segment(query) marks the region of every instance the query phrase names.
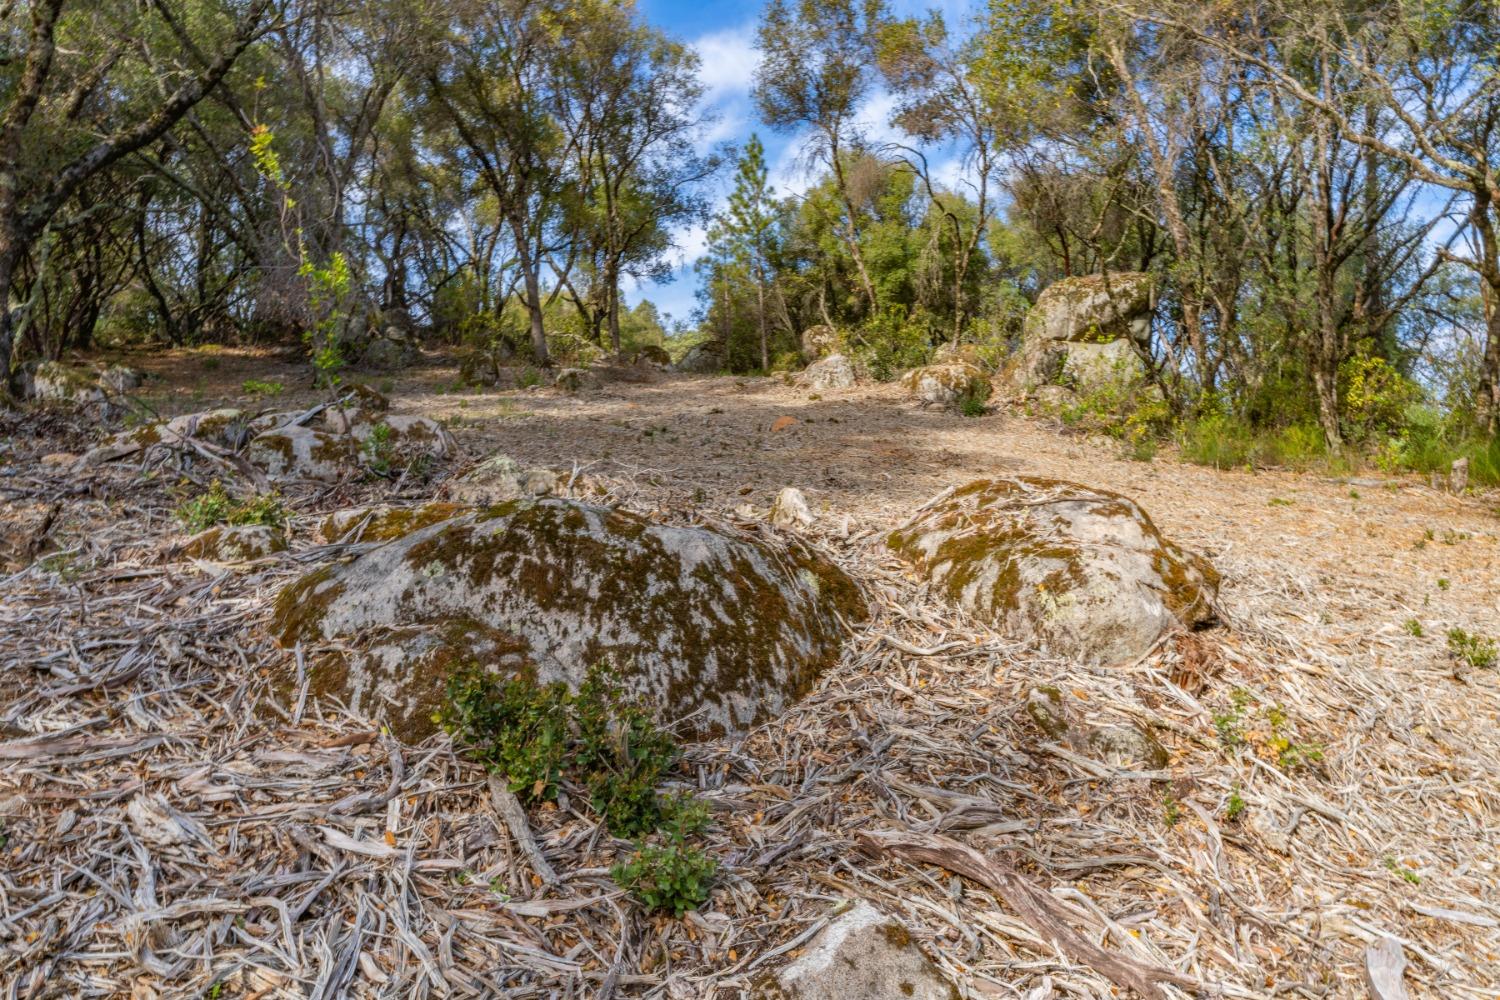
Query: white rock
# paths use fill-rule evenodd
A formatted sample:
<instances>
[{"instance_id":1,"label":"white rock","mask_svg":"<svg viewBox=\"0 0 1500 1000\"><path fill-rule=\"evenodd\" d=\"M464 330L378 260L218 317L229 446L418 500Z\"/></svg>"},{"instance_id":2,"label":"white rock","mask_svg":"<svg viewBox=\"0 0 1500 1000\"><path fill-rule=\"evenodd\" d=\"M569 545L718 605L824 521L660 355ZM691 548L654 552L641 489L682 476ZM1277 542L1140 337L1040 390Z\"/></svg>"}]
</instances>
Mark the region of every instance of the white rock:
<instances>
[{"instance_id":1,"label":"white rock","mask_svg":"<svg viewBox=\"0 0 1500 1000\"><path fill-rule=\"evenodd\" d=\"M804 528L809 526L815 521L803 491L794 487L787 487L781 491L771 507L770 518L772 523L782 527L791 527Z\"/></svg>"},{"instance_id":2,"label":"white rock","mask_svg":"<svg viewBox=\"0 0 1500 1000\"><path fill-rule=\"evenodd\" d=\"M826 926L795 961L762 978L752 988L752 996L766 1000L954 1000L958 995L953 985L943 978L933 963L919 950L904 925L862 900Z\"/></svg>"}]
</instances>

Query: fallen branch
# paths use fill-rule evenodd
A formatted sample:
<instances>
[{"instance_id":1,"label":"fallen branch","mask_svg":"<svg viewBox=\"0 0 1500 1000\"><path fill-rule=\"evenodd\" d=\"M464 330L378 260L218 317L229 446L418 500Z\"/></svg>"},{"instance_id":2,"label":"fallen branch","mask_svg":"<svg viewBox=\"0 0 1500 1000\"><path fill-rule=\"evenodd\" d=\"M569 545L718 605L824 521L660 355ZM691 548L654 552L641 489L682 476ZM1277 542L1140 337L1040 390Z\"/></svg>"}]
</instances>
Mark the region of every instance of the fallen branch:
<instances>
[{"instance_id":1,"label":"fallen branch","mask_svg":"<svg viewBox=\"0 0 1500 1000\"><path fill-rule=\"evenodd\" d=\"M1108 952L1083 937L1066 922L1066 911L1055 899L1014 870L949 837L912 831L857 831L854 837L862 850L876 856L894 855L910 862L935 864L980 883L994 892L1027 925L1055 943L1069 958L1087 965L1120 987L1131 989L1149 1000L1167 1000L1157 984L1167 982L1191 988L1201 988L1200 983L1167 969L1148 965Z\"/></svg>"},{"instance_id":2,"label":"fallen branch","mask_svg":"<svg viewBox=\"0 0 1500 1000\"><path fill-rule=\"evenodd\" d=\"M559 886L562 881L547 861L531 833L529 822L519 801L498 776L489 775L488 785L494 805L512 838L538 877L549 886Z\"/></svg>"}]
</instances>

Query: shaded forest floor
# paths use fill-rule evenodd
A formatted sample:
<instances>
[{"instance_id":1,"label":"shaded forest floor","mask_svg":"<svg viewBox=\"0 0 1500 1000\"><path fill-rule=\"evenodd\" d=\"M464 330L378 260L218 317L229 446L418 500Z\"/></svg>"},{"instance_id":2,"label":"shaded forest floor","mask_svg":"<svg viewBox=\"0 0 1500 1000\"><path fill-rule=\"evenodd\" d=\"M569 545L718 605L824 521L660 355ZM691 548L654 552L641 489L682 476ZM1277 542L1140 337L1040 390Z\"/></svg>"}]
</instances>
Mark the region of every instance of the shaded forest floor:
<instances>
[{"instance_id":1,"label":"shaded forest floor","mask_svg":"<svg viewBox=\"0 0 1500 1000\"><path fill-rule=\"evenodd\" d=\"M1105 979L1066 961L984 890L939 870L860 855L854 832L889 827L946 833L1014 864L1075 912L1075 926L1106 948L1181 971L1216 996L1361 996L1366 945L1387 934L1403 942L1413 996L1495 998L1500 980L1500 671L1463 668L1446 651L1449 628L1500 635L1500 526L1495 497L1448 497L1413 479L1337 481L1308 474L1228 471L1119 458L1116 448L1004 410L976 419L918 409L890 385L811 394L776 381L637 373L575 396L547 388L456 389L456 367L434 360L388 382L393 409L446 419L470 460L500 450L525 463L584 470L630 507L676 521L708 516L755 523L781 487L801 487L819 518L807 534L871 589L873 620L855 630L842 663L794 710L741 743L692 747L681 778L716 808L710 842L723 874L709 906L680 922L642 917L607 877L618 849L587 815L566 807L532 814L539 840L565 885L540 887L524 876L476 769L457 760L444 737L404 749L329 705L271 705L262 677L287 656L263 635L270 599L320 553L304 539L321 513L375 497L418 502L441 483L365 483L292 490L294 550L237 571L161 558L174 533L175 484L119 469L78 476L41 457L85 448L89 429L63 417L11 419L4 427L6 498L63 500L52 554L0 587L0 970L0 996L236 996L742 996L762 969L796 951L844 898L865 897L902 918L965 997L1109 996ZM1041 657L951 611L912 582L882 548L883 533L944 487L1001 472L1053 476L1118 491L1140 502L1169 538L1207 554L1223 574L1226 627L1171 640L1131 667L1093 669ZM128 360L159 375L142 392L161 412L316 402L302 366L246 351L184 352ZM1171 755L1162 770L1124 769L1049 740L1023 710L1036 685L1056 685L1080 722L1150 724ZM243 389L247 378L282 382L283 393L256 403Z\"/></svg>"}]
</instances>

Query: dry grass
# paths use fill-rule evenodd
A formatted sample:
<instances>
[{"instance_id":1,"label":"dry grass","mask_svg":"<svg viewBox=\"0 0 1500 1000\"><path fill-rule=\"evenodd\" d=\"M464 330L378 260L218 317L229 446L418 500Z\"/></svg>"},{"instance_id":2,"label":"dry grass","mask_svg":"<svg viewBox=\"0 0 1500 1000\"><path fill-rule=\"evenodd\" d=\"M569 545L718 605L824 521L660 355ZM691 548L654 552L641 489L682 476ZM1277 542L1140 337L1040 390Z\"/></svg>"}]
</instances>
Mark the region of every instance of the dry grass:
<instances>
[{"instance_id":1,"label":"dry grass","mask_svg":"<svg viewBox=\"0 0 1500 1000\"><path fill-rule=\"evenodd\" d=\"M1493 999L1500 988L1500 695L1495 671L1457 673L1441 647L1448 626L1500 633L1498 523L1481 502L1441 496L1413 482L1384 486L1117 461L1108 449L1014 417L970 419L913 410L883 387L815 399L770 382L669 378L572 399L549 391L436 395L452 374L435 368L397 382L397 406L462 420L456 430L472 454L497 446L525 461L586 467L628 505L672 519L717 518L769 535L774 529L734 511L797 484L822 513L812 539L871 588L873 619L854 628L843 662L794 710L741 743L693 747L680 778L716 808L709 843L724 873L708 907L680 922L643 917L607 878L619 848L576 803L530 814L533 833L561 886L535 879L477 769L458 760L445 738L403 748L333 704L270 704L261 679L282 658L261 627L278 586L337 551L306 546L237 572L158 559L171 531L170 470L146 483L119 469L83 483L35 462L39 454L81 443L62 421L11 423L0 497L63 496L58 555L0 582L0 826L8 840L0 873L0 996L302 996L733 997L822 927L837 900L862 896L901 916L966 997L1110 996L1102 976L1070 962L982 888L934 867L870 858L854 846L858 831L903 829L948 834L1014 866L1071 912L1073 926L1111 951L1174 970L1218 996L1361 996L1365 946L1387 934L1403 941L1413 996ZM1003 470L1063 476L1133 495L1178 542L1211 552L1223 575L1227 628L1172 640L1128 668L1092 669L1049 659L963 619L913 583L883 549L881 532L943 486ZM1021 708L1037 683L1058 685L1081 721L1148 723L1172 753L1164 771L1125 771L1046 739ZM319 514L381 491L352 485L289 496L302 539ZM1230 748L1220 738L1236 689L1245 707ZM1276 738L1289 735L1322 761L1287 760Z\"/></svg>"}]
</instances>

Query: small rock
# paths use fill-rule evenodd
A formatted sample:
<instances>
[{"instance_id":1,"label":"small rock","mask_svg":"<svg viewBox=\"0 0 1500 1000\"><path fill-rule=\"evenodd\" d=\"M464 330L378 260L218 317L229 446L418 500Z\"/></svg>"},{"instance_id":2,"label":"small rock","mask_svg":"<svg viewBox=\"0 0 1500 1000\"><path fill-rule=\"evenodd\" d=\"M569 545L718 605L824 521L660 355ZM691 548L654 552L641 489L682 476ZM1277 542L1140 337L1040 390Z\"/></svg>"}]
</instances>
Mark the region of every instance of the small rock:
<instances>
[{"instance_id":1,"label":"small rock","mask_svg":"<svg viewBox=\"0 0 1500 1000\"><path fill-rule=\"evenodd\" d=\"M12 572L29 566L42 549L61 508L60 501L25 502L21 501L0 501L0 571Z\"/></svg>"},{"instance_id":2,"label":"small rock","mask_svg":"<svg viewBox=\"0 0 1500 1000\"><path fill-rule=\"evenodd\" d=\"M497 453L487 458L468 471L447 484L445 494L456 500L477 505L501 503L513 499L548 496L562 491L567 481L560 473L542 467L523 467L509 456Z\"/></svg>"},{"instance_id":3,"label":"small rock","mask_svg":"<svg viewBox=\"0 0 1500 1000\"><path fill-rule=\"evenodd\" d=\"M903 379L903 384L910 395L924 406L936 406L946 409L958 409L965 400L985 401L991 395L992 387L985 373L975 366L964 363L949 363L929 366L912 370Z\"/></svg>"},{"instance_id":4,"label":"small rock","mask_svg":"<svg viewBox=\"0 0 1500 1000\"><path fill-rule=\"evenodd\" d=\"M794 417L788 415L784 415L777 418L772 424L770 429L771 433L779 433L797 425L799 421Z\"/></svg>"},{"instance_id":5,"label":"small rock","mask_svg":"<svg viewBox=\"0 0 1500 1000\"><path fill-rule=\"evenodd\" d=\"M602 381L597 374L587 369L570 368L560 370L555 377L554 386L561 391L569 393L575 393L587 390L596 390L602 388Z\"/></svg>"},{"instance_id":6,"label":"small rock","mask_svg":"<svg viewBox=\"0 0 1500 1000\"><path fill-rule=\"evenodd\" d=\"M244 451L244 458L272 479L334 482L355 470L357 461L355 445L349 438L302 426L292 426L264 433L252 439Z\"/></svg>"},{"instance_id":7,"label":"small rock","mask_svg":"<svg viewBox=\"0 0 1500 1000\"><path fill-rule=\"evenodd\" d=\"M1170 756L1165 748L1153 734L1139 725L1111 725L1098 728L1090 732L1087 738L1088 746L1095 756L1115 766L1153 770L1161 770L1169 764Z\"/></svg>"},{"instance_id":8,"label":"small rock","mask_svg":"<svg viewBox=\"0 0 1500 1000\"><path fill-rule=\"evenodd\" d=\"M173 553L176 557L226 563L241 563L253 561L287 549L288 545L286 535L282 529L266 525L218 525L191 537L175 548Z\"/></svg>"},{"instance_id":9,"label":"small rock","mask_svg":"<svg viewBox=\"0 0 1500 1000\"><path fill-rule=\"evenodd\" d=\"M121 365L112 365L101 372L98 379L98 384L116 393L128 392L137 388L144 384L145 378L144 374L134 369Z\"/></svg>"},{"instance_id":10,"label":"small rock","mask_svg":"<svg viewBox=\"0 0 1500 1000\"><path fill-rule=\"evenodd\" d=\"M1452 493L1461 495L1467 490L1469 476L1469 459L1465 457L1454 461L1451 466L1448 486Z\"/></svg>"},{"instance_id":11,"label":"small rock","mask_svg":"<svg viewBox=\"0 0 1500 1000\"><path fill-rule=\"evenodd\" d=\"M798 385L809 390L824 390L850 388L857 384L857 373L851 361L842 354L834 354L810 364L796 380Z\"/></svg>"},{"instance_id":12,"label":"small rock","mask_svg":"<svg viewBox=\"0 0 1500 1000\"><path fill-rule=\"evenodd\" d=\"M759 1000L951 1000L956 1000L958 993L917 946L904 925L861 900L847 912L830 922L812 941L800 957L775 972L763 975L752 987L751 996Z\"/></svg>"},{"instance_id":13,"label":"small rock","mask_svg":"<svg viewBox=\"0 0 1500 1000\"><path fill-rule=\"evenodd\" d=\"M1056 741L1065 741L1069 734L1070 728L1067 710L1062 693L1057 687L1049 685L1034 687L1028 692L1025 710L1027 714L1047 736Z\"/></svg>"},{"instance_id":14,"label":"small rock","mask_svg":"<svg viewBox=\"0 0 1500 1000\"><path fill-rule=\"evenodd\" d=\"M803 528L813 525L814 516L802 491L794 487L787 487L781 491L773 503L770 514L771 522L781 527L790 527Z\"/></svg>"}]
</instances>

